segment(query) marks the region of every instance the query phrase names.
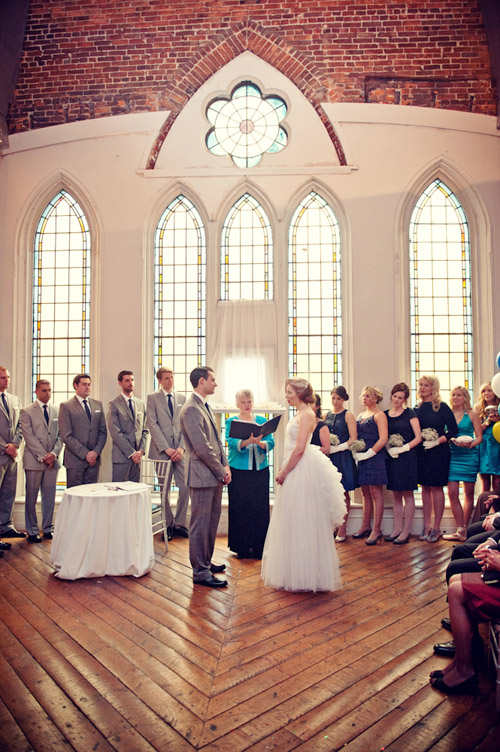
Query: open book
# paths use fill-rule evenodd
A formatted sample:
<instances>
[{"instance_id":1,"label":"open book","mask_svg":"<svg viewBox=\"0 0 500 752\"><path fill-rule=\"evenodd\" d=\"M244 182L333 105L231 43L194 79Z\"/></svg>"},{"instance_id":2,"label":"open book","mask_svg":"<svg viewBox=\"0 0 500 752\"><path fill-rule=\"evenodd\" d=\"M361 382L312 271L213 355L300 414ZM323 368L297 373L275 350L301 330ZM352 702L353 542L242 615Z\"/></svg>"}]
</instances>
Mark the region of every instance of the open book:
<instances>
[{"instance_id":1,"label":"open book","mask_svg":"<svg viewBox=\"0 0 500 752\"><path fill-rule=\"evenodd\" d=\"M281 419L281 415L279 415L262 424L235 419L231 422L229 436L233 438L244 440L250 437L251 435L258 436L262 435L264 437L275 432Z\"/></svg>"}]
</instances>

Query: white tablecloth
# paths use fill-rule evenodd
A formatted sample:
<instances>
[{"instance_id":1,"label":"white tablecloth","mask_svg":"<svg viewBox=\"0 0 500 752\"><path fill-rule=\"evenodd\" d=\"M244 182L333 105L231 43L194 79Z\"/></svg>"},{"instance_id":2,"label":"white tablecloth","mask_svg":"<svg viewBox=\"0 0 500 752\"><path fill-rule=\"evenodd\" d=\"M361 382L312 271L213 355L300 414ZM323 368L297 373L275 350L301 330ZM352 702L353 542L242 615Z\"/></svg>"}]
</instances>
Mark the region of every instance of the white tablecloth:
<instances>
[{"instance_id":1,"label":"white tablecloth","mask_svg":"<svg viewBox=\"0 0 500 752\"><path fill-rule=\"evenodd\" d=\"M154 563L150 489L145 483L98 483L72 487L65 492L57 513L51 550L51 562L56 570L55 577L71 580L109 575L131 575L139 577L150 571ZM127 490L115 490L117 486Z\"/></svg>"}]
</instances>

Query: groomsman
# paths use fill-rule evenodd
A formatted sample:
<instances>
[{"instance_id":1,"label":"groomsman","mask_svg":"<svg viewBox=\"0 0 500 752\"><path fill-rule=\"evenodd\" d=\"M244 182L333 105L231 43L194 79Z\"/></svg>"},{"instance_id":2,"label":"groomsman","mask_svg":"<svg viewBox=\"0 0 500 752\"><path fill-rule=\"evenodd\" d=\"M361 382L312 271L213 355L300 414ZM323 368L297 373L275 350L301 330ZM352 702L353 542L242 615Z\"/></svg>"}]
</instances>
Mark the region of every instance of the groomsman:
<instances>
[{"instance_id":1,"label":"groomsman","mask_svg":"<svg viewBox=\"0 0 500 752\"><path fill-rule=\"evenodd\" d=\"M21 407L19 398L7 392L10 381L10 374L6 367L0 366L0 537L26 537L24 533L16 531L12 523L12 510L15 498L17 479L17 459L18 451L22 438L20 419L20 413ZM10 548L10 543L1 543L0 551Z\"/></svg>"},{"instance_id":2,"label":"groomsman","mask_svg":"<svg viewBox=\"0 0 500 752\"><path fill-rule=\"evenodd\" d=\"M62 441L59 434L58 409L49 403L51 396L51 385L49 381L41 379L35 385L36 400L33 404L21 410L20 419L25 446L23 458L26 479L25 522L29 542L41 542L36 513L36 504L39 490L41 490L42 530L44 539L51 539L57 477L59 466L59 455L62 448Z\"/></svg>"},{"instance_id":3,"label":"groomsman","mask_svg":"<svg viewBox=\"0 0 500 752\"><path fill-rule=\"evenodd\" d=\"M78 374L73 381L75 396L71 399L61 404L59 410L59 431L65 446L64 459L63 463L67 470L67 487L98 482L100 463L100 456L105 445L107 437L107 428L102 403L90 397L91 385L91 377L87 374Z\"/></svg>"},{"instance_id":4,"label":"groomsman","mask_svg":"<svg viewBox=\"0 0 500 752\"><path fill-rule=\"evenodd\" d=\"M213 564L211 560L214 549L217 530L221 512L222 487L231 482L231 472L219 437L218 430L207 399L214 391L217 386L214 373L210 367L198 367L191 372L190 376L193 392L181 410L180 422L185 441L187 456L186 480L191 492L191 531L189 551L194 583L215 588L227 586L227 581L219 579L213 575L225 571L225 564Z\"/></svg>"},{"instance_id":5,"label":"groomsman","mask_svg":"<svg viewBox=\"0 0 500 752\"><path fill-rule=\"evenodd\" d=\"M144 402L133 395L134 387L134 376L132 371L124 370L118 374L118 382L122 393L109 403L108 416L108 428L113 442L112 453L112 481L127 481L140 482L141 461L146 451L148 432L146 425L146 415Z\"/></svg>"},{"instance_id":6,"label":"groomsman","mask_svg":"<svg viewBox=\"0 0 500 752\"><path fill-rule=\"evenodd\" d=\"M181 408L186 400L185 396L174 391L174 375L172 370L165 367L160 367L156 374L160 390L147 396L147 423L151 437L149 457L157 462L168 462L168 466L163 489L167 519L167 536L170 541L174 535L187 538L189 534L186 524L189 499L189 491L185 482L184 442L180 428L179 417ZM175 521L169 502L169 496L173 475L178 491Z\"/></svg>"}]
</instances>

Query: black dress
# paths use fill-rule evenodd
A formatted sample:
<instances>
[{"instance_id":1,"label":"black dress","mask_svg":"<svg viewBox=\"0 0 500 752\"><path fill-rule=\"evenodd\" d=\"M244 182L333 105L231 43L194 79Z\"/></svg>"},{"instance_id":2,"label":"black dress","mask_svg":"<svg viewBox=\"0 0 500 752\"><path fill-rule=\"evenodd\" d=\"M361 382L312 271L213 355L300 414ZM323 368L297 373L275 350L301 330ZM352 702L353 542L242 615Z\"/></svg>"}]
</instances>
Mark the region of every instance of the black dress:
<instances>
[{"instance_id":1,"label":"black dress","mask_svg":"<svg viewBox=\"0 0 500 752\"><path fill-rule=\"evenodd\" d=\"M328 425L323 421L321 419L317 424L315 429L312 435L310 443L317 446L321 447L321 443L320 432L321 428Z\"/></svg>"},{"instance_id":2,"label":"black dress","mask_svg":"<svg viewBox=\"0 0 500 752\"><path fill-rule=\"evenodd\" d=\"M358 487L358 474L357 467L350 450L330 454L330 460L342 475L342 485L346 491L351 491ZM343 412L339 413L328 412L325 417L325 421L331 434L337 435L340 444L347 442L350 438L345 416L348 410L344 410Z\"/></svg>"},{"instance_id":3,"label":"black dress","mask_svg":"<svg viewBox=\"0 0 500 752\"><path fill-rule=\"evenodd\" d=\"M458 429L455 418L451 409L446 403L441 402L438 410L434 411L432 402L422 402L414 411L419 420L422 431L426 428L434 428L440 436L446 436L447 442L439 444L437 447L427 450L420 444L416 447L418 466L418 481L420 485L425 486L441 487L446 486L448 482L450 459L450 452L448 441L457 435Z\"/></svg>"},{"instance_id":4,"label":"black dress","mask_svg":"<svg viewBox=\"0 0 500 752\"><path fill-rule=\"evenodd\" d=\"M401 454L394 458L387 454L386 461L387 476L388 480L386 489L399 492L417 489L418 483L418 477L417 446L409 451ZM388 421L388 432L390 437L393 434L401 434L406 444L416 438L410 421L417 416L413 410L406 408L401 415L394 417L390 417L389 410L385 411Z\"/></svg>"}]
</instances>

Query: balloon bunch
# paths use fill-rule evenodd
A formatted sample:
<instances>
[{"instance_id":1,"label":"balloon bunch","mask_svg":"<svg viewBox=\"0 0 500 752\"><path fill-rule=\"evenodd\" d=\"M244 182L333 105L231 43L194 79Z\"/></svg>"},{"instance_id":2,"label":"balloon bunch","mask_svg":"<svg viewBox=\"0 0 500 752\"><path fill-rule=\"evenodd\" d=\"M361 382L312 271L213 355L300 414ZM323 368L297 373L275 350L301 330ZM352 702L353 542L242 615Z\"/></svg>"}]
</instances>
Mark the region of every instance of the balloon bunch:
<instances>
[{"instance_id":1,"label":"balloon bunch","mask_svg":"<svg viewBox=\"0 0 500 752\"><path fill-rule=\"evenodd\" d=\"M500 398L500 371L493 376L491 383L491 387L496 396ZM500 421L497 421L493 426L492 432L494 437L496 441L500 443ZM496 357L496 365L500 370L500 351ZM499 416L500 414L500 404L498 408Z\"/></svg>"}]
</instances>

